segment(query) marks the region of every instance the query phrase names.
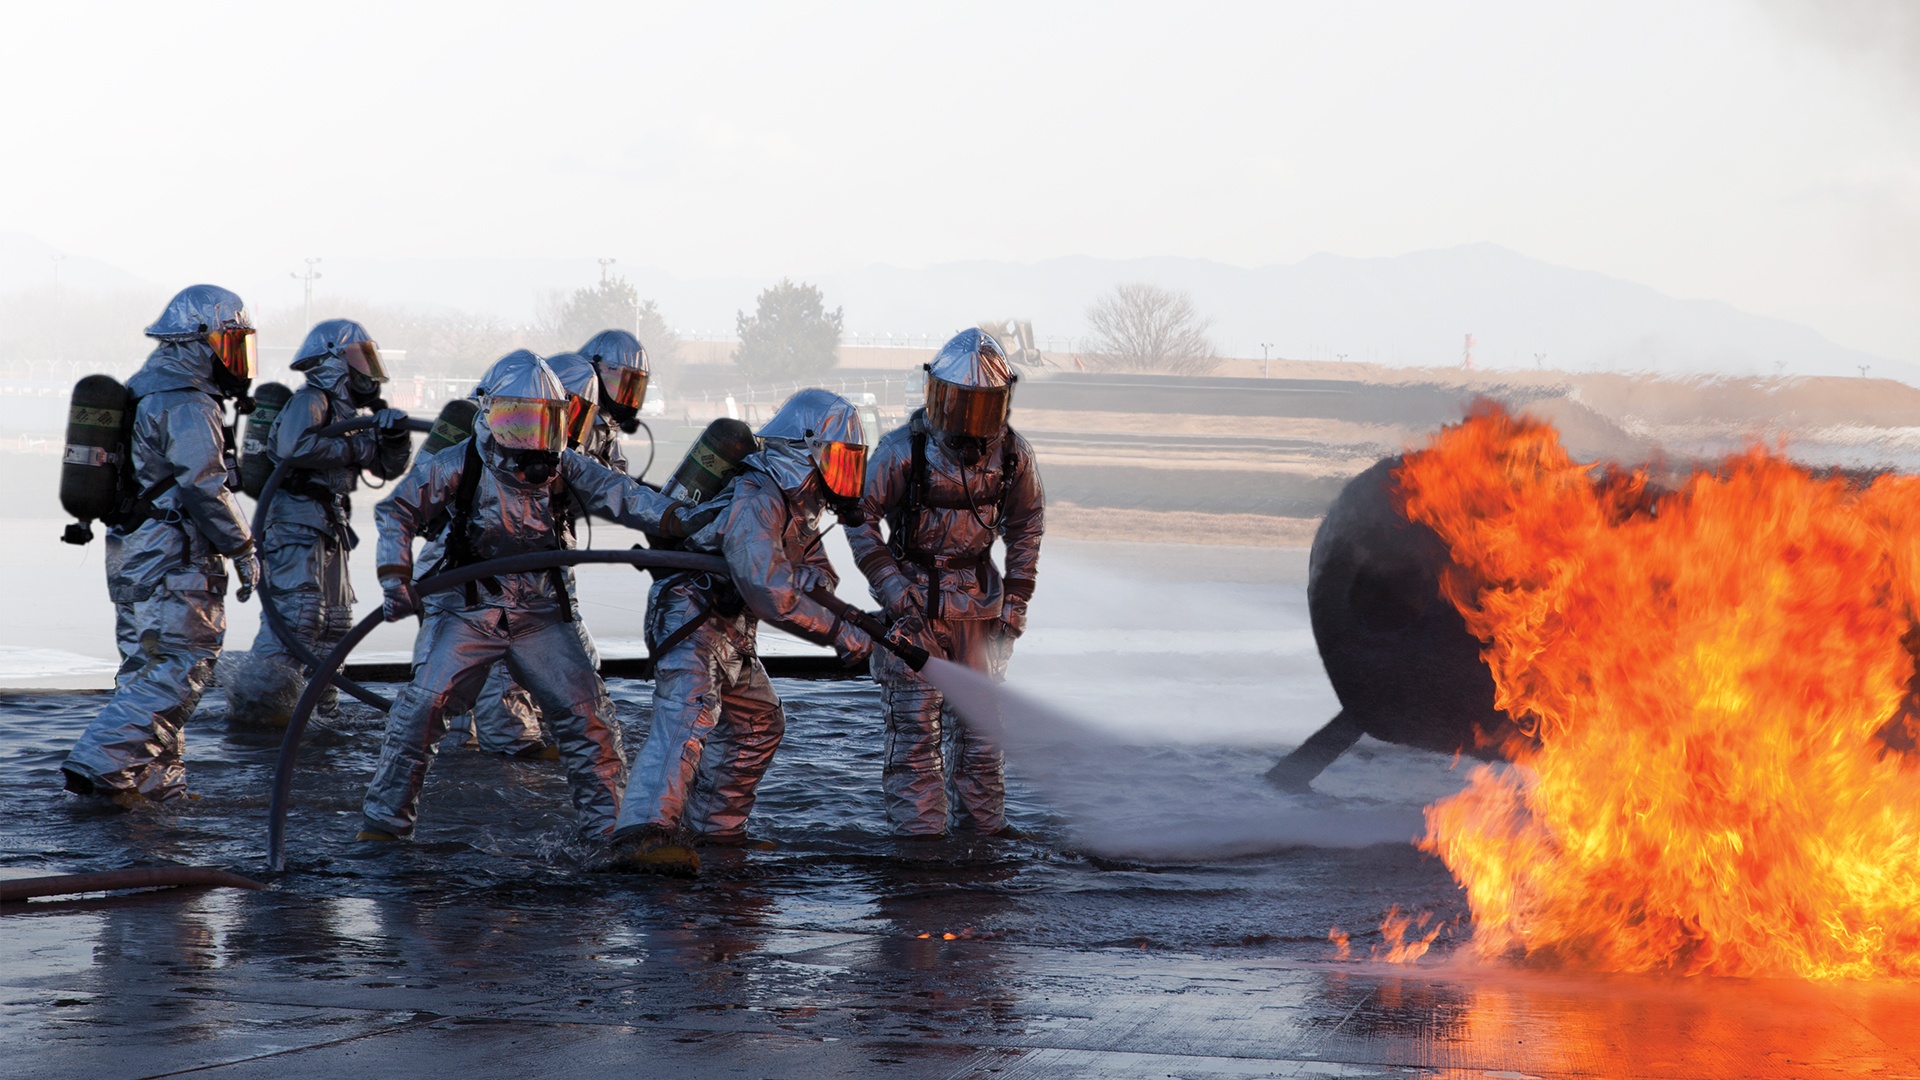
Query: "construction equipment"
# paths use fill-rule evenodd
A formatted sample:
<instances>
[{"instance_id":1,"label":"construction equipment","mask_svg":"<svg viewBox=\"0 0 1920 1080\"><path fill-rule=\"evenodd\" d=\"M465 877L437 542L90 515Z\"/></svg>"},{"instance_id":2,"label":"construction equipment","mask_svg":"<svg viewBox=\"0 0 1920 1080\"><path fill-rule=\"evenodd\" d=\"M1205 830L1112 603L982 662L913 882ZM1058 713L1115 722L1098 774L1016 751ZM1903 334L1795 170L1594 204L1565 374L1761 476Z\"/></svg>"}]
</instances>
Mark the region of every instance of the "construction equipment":
<instances>
[{"instance_id":1,"label":"construction equipment","mask_svg":"<svg viewBox=\"0 0 1920 1080\"><path fill-rule=\"evenodd\" d=\"M1036 347L1031 320L1004 319L983 321L978 324L979 329L993 336L1001 345L1010 361L1016 365L1036 369L1057 366L1047 359Z\"/></svg>"}]
</instances>

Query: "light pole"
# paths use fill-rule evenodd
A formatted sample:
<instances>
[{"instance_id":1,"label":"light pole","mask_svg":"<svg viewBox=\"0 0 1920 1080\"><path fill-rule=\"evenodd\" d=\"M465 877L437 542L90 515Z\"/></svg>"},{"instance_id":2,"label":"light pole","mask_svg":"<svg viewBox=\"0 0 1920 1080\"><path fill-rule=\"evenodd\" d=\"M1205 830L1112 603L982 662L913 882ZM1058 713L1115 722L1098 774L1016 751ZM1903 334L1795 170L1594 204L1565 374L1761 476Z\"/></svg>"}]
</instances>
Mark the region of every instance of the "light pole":
<instances>
[{"instance_id":1,"label":"light pole","mask_svg":"<svg viewBox=\"0 0 1920 1080\"><path fill-rule=\"evenodd\" d=\"M601 275L600 280L603 285L607 283L609 276L609 267L618 261L614 258L599 258L597 261L601 268Z\"/></svg>"},{"instance_id":2,"label":"light pole","mask_svg":"<svg viewBox=\"0 0 1920 1080\"><path fill-rule=\"evenodd\" d=\"M1276 347L1270 343L1261 343L1260 346L1262 350L1263 378L1269 377L1269 370L1268 354L1270 349Z\"/></svg>"},{"instance_id":3,"label":"light pole","mask_svg":"<svg viewBox=\"0 0 1920 1080\"><path fill-rule=\"evenodd\" d=\"M1871 365L1858 365L1858 369L1860 372L1862 378L1866 378Z\"/></svg>"},{"instance_id":4,"label":"light pole","mask_svg":"<svg viewBox=\"0 0 1920 1080\"><path fill-rule=\"evenodd\" d=\"M304 282L304 320L303 332L313 326L311 312L313 298L314 282L324 276L315 269L316 264L323 260L319 258L305 258L306 268L305 273L291 272L290 277Z\"/></svg>"}]
</instances>

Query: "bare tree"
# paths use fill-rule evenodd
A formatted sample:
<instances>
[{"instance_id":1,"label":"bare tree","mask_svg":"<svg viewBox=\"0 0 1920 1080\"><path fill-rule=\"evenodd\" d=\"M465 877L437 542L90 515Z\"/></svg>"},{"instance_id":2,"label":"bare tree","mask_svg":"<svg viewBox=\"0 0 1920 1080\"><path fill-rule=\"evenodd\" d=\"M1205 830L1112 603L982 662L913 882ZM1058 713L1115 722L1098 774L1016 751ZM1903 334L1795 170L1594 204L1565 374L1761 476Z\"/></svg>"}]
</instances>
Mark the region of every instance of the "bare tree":
<instances>
[{"instance_id":1,"label":"bare tree","mask_svg":"<svg viewBox=\"0 0 1920 1080\"><path fill-rule=\"evenodd\" d=\"M1093 357L1099 367L1115 370L1205 375L1219 364L1213 345L1207 335L1213 321L1197 313L1189 293L1143 284L1122 284L1090 305L1085 315L1092 334Z\"/></svg>"}]
</instances>

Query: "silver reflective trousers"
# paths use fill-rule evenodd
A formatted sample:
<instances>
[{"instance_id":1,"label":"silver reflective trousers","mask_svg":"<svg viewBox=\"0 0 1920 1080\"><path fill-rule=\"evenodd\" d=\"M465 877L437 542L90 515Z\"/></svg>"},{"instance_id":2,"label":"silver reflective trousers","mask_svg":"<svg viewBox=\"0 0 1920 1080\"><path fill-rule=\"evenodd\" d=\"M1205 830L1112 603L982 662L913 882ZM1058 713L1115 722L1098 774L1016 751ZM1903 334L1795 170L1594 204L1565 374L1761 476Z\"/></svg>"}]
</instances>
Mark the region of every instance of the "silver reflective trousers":
<instances>
[{"instance_id":1,"label":"silver reflective trousers","mask_svg":"<svg viewBox=\"0 0 1920 1080\"><path fill-rule=\"evenodd\" d=\"M516 756L543 745L542 714L531 693L514 680L503 661L491 669L471 715L472 731L479 750L489 753ZM574 621L594 670L599 668L599 653L583 621Z\"/></svg>"},{"instance_id":2,"label":"silver reflective trousers","mask_svg":"<svg viewBox=\"0 0 1920 1080\"><path fill-rule=\"evenodd\" d=\"M943 835L948 832L950 809L953 832L996 833L1005 827L1003 751L999 744L963 722L946 708L942 694L888 650L875 648L870 663L873 676L882 689L885 724L884 796L889 824L894 835ZM937 620L912 639L914 644L996 679L1003 678L1013 645L998 619Z\"/></svg>"},{"instance_id":3,"label":"silver reflective trousers","mask_svg":"<svg viewBox=\"0 0 1920 1080\"><path fill-rule=\"evenodd\" d=\"M613 827L626 774L620 732L611 700L595 672L575 624L550 615L509 614L498 607L444 610L428 614L416 641L413 682L401 690L389 715L379 762L362 807L367 824L398 836L410 836L417 821L422 788L450 716L470 710L496 664L502 663L542 709L554 733L570 784L577 823L583 835L596 836Z\"/></svg>"},{"instance_id":4,"label":"silver reflective trousers","mask_svg":"<svg viewBox=\"0 0 1920 1080\"><path fill-rule=\"evenodd\" d=\"M355 597L348 575L348 550L336 539L302 527L282 524L267 531L263 554L263 575L272 587L272 602L295 639L319 659L325 660L345 637L354 623L353 605ZM304 687L304 671L263 615L250 651L254 660L274 660L285 669L283 677ZM319 708L330 712L339 694L331 685L324 692Z\"/></svg>"},{"instance_id":5,"label":"silver reflective trousers","mask_svg":"<svg viewBox=\"0 0 1920 1080\"><path fill-rule=\"evenodd\" d=\"M184 724L198 705L221 651L226 626L223 593L205 590L206 576L196 573L171 574L145 600L116 603L116 634L121 660L113 696L71 750L62 767L90 780L98 789L133 790L153 801L167 801L185 796Z\"/></svg>"},{"instance_id":6,"label":"silver reflective trousers","mask_svg":"<svg viewBox=\"0 0 1920 1080\"><path fill-rule=\"evenodd\" d=\"M713 617L662 656L655 667L652 726L635 761L618 822L621 829L653 824L724 842L744 838L758 787L784 736L785 714L762 663L748 646L750 615L729 620Z\"/></svg>"}]
</instances>

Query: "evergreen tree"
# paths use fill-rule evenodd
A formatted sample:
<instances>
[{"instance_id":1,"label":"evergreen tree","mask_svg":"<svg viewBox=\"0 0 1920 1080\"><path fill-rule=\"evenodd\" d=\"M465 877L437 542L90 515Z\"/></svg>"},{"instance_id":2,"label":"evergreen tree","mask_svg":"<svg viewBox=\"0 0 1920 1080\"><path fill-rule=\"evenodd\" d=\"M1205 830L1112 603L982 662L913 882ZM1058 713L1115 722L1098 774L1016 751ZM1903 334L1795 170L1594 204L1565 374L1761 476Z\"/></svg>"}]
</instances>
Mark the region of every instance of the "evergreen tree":
<instances>
[{"instance_id":1,"label":"evergreen tree","mask_svg":"<svg viewBox=\"0 0 1920 1080\"><path fill-rule=\"evenodd\" d=\"M843 309L825 310L823 294L816 286L784 280L759 294L753 317L737 312L736 326L740 343L732 359L752 381L763 382L808 381L832 369L838 362L837 350L843 329Z\"/></svg>"}]
</instances>

